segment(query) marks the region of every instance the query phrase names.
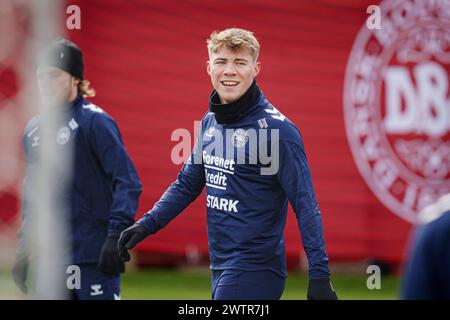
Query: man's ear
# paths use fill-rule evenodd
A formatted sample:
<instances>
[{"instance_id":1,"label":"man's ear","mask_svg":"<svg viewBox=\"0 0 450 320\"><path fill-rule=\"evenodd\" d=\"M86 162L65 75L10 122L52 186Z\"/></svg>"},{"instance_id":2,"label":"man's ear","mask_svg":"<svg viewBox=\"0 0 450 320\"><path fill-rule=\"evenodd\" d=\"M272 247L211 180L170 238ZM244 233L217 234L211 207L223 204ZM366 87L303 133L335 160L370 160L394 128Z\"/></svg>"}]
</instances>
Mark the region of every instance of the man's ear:
<instances>
[{"instance_id":1,"label":"man's ear","mask_svg":"<svg viewBox=\"0 0 450 320\"><path fill-rule=\"evenodd\" d=\"M255 77L258 76L259 72L260 74L261 66L261 61L260 63L259 61L255 63L255 68L254 66L255 70L254 68L255 72Z\"/></svg>"},{"instance_id":2,"label":"man's ear","mask_svg":"<svg viewBox=\"0 0 450 320\"><path fill-rule=\"evenodd\" d=\"M211 69L210 62L209 59L206 63L207 71L208 75L211 76Z\"/></svg>"}]
</instances>

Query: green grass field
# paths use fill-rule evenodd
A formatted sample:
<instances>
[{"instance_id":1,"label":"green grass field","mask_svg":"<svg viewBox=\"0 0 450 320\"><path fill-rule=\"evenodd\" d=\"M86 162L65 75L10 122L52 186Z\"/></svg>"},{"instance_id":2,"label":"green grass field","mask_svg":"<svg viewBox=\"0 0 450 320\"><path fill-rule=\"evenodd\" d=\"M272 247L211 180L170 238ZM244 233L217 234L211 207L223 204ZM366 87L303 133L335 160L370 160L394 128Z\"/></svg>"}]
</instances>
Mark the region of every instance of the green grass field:
<instances>
[{"instance_id":1,"label":"green grass field","mask_svg":"<svg viewBox=\"0 0 450 320\"><path fill-rule=\"evenodd\" d=\"M122 299L164 299L210 299L211 284L210 283L210 273L208 269L160 269L148 268L150 269L129 270L123 275L122 288ZM381 290L369 290L366 286L366 279L365 275L333 273L332 281L335 289L338 295L339 299L397 299L400 281L397 277L381 277ZM303 273L290 272L287 279L286 288L284 293L282 299L305 299L307 288L307 276ZM0 299L21 299L25 298L15 286L8 270L0 270Z\"/></svg>"},{"instance_id":2,"label":"green grass field","mask_svg":"<svg viewBox=\"0 0 450 320\"><path fill-rule=\"evenodd\" d=\"M156 269L146 269L138 271L129 271L123 276L122 289L122 299L210 299L211 291L210 273L208 269L202 270L178 270ZM332 279L333 285L340 299L398 299L399 281L398 277L381 277L381 290L369 290L366 286L366 277L352 274L334 274ZM281 299L291 299L300 300L306 298L307 284L307 276L303 273L297 273L291 272L288 276L285 291Z\"/></svg>"}]
</instances>

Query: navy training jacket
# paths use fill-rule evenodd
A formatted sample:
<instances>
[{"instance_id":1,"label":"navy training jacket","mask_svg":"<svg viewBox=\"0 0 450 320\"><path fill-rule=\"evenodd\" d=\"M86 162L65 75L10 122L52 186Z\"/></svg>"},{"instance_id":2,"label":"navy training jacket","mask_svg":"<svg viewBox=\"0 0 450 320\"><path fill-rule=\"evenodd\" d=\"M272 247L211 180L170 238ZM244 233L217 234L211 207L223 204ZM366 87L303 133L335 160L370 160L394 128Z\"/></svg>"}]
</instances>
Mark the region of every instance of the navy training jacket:
<instances>
[{"instance_id":1,"label":"navy training jacket","mask_svg":"<svg viewBox=\"0 0 450 320\"><path fill-rule=\"evenodd\" d=\"M430 222L419 226L414 231L411 240L411 252L407 261L402 286L402 298L409 300L446 300L450 299L450 203L448 203L446 209L442 211Z\"/></svg>"},{"instance_id":2,"label":"navy training jacket","mask_svg":"<svg viewBox=\"0 0 450 320\"><path fill-rule=\"evenodd\" d=\"M146 227L151 235L166 225L198 197L206 184L207 227L210 261L212 270L232 269L247 270L271 270L284 277L286 273L284 230L287 216L288 200L292 205L297 218L303 244L309 263L309 279L329 278L328 259L325 248L321 215L313 189L312 180L301 136L295 125L270 104L261 92L255 105L249 106L247 113L237 120L228 124L218 124L213 112L206 113L201 122L200 133L192 154L181 170L176 180L166 191L152 209L137 222ZM249 148L252 143L267 145L268 154L276 154L274 139L278 141L279 156L278 166L274 165L274 158L269 162L255 154L255 149ZM246 158L239 161L239 152ZM269 138L261 141L265 134ZM268 170L262 175L262 169Z\"/></svg>"},{"instance_id":3,"label":"navy training jacket","mask_svg":"<svg viewBox=\"0 0 450 320\"><path fill-rule=\"evenodd\" d=\"M70 262L76 264L97 263L100 257L101 249L107 235L118 235L123 230L133 224L142 188L137 172L126 150L118 127L113 119L99 107L82 98L78 97L73 103L63 106L67 111L67 117L61 125L55 135L55 150L64 152L66 148L72 148L73 154L72 177L71 182L67 188L62 188L58 197L65 201L67 216L54 217L58 219L65 219L71 232L67 239L70 245ZM26 173L24 181L24 189L22 211L23 219L22 226L19 232L19 249L27 246L28 236L32 227L29 216L34 208L30 196L37 186L35 182L36 168L40 138L41 126L45 123L46 115L35 117L28 122L23 138L26 162Z\"/></svg>"}]
</instances>

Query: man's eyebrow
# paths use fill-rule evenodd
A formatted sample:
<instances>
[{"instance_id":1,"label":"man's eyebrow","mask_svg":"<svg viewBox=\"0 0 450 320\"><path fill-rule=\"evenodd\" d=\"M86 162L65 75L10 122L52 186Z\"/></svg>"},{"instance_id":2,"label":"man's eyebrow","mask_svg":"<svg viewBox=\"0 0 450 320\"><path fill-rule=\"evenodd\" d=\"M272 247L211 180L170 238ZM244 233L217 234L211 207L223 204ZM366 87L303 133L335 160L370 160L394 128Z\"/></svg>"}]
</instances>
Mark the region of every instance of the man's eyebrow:
<instances>
[{"instance_id":1,"label":"man's eyebrow","mask_svg":"<svg viewBox=\"0 0 450 320\"><path fill-rule=\"evenodd\" d=\"M243 58L237 58L233 60L236 62L244 61L242 62L248 62L248 60ZM217 61L226 61L229 59L223 58L217 58L213 60L216 62Z\"/></svg>"},{"instance_id":2,"label":"man's eyebrow","mask_svg":"<svg viewBox=\"0 0 450 320\"><path fill-rule=\"evenodd\" d=\"M241 61L248 62L248 60L243 58L236 58L235 61Z\"/></svg>"}]
</instances>

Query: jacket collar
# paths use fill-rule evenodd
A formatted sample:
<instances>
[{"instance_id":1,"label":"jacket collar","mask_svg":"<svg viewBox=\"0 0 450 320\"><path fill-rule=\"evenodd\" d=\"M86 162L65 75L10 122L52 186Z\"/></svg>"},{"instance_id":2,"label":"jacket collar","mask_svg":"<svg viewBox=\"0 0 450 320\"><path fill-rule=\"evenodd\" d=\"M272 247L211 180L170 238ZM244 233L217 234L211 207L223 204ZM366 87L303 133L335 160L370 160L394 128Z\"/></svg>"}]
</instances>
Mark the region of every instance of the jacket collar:
<instances>
[{"instance_id":1,"label":"jacket collar","mask_svg":"<svg viewBox=\"0 0 450 320\"><path fill-rule=\"evenodd\" d=\"M221 104L219 96L216 90L213 90L210 96L209 103L209 108L212 113L214 113L216 120L219 124L228 124L237 121L244 116L249 113L253 110L258 107L259 99L262 93L256 82L255 78L249 88L243 96L236 101L228 104Z\"/></svg>"}]
</instances>

